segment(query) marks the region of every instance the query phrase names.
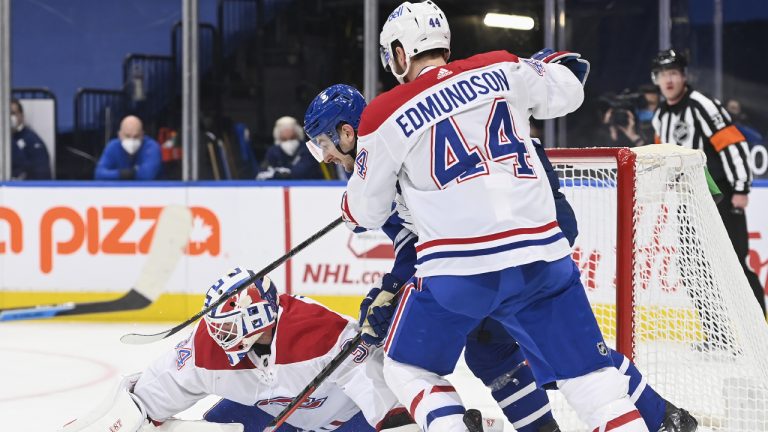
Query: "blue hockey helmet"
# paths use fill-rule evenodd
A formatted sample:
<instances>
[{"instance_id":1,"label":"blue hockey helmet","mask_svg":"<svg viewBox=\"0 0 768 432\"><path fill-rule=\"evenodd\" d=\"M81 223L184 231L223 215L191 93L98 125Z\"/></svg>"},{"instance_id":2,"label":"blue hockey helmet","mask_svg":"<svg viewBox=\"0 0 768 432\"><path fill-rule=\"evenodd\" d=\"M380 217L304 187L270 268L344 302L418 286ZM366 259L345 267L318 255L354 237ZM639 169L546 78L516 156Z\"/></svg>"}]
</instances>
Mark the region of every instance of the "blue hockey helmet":
<instances>
[{"instance_id":1,"label":"blue hockey helmet","mask_svg":"<svg viewBox=\"0 0 768 432\"><path fill-rule=\"evenodd\" d=\"M309 139L306 144L312 154L318 162L323 162L323 142L330 142L343 154L348 154L339 147L340 140L337 128L340 124L345 123L349 124L357 131L362 113L366 105L366 101L357 89L351 86L343 84L335 84L325 89L316 96L310 104L305 114L304 125L306 134Z\"/></svg>"}]
</instances>

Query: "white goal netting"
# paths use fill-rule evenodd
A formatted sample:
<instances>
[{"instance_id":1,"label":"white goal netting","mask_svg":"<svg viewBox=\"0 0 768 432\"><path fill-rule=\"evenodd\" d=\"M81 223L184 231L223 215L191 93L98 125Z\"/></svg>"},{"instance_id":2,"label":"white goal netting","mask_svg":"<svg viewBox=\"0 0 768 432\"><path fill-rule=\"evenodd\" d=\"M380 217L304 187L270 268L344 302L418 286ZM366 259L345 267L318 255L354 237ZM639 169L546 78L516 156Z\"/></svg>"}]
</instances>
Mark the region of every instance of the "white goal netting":
<instances>
[{"instance_id":1,"label":"white goal netting","mask_svg":"<svg viewBox=\"0 0 768 432\"><path fill-rule=\"evenodd\" d=\"M704 154L675 146L655 145L635 150L601 149L568 150L549 154L561 178L561 188L574 208L579 225L579 234L572 254L582 270L582 279L607 342L625 352L631 350L637 365L651 386L669 401L690 411L703 426L718 431L768 431L768 327L741 268L706 183ZM556 392L550 392L556 416L563 430L587 430ZM626 301L617 302L617 291L627 294ZM617 321L617 312L627 319Z\"/></svg>"}]
</instances>

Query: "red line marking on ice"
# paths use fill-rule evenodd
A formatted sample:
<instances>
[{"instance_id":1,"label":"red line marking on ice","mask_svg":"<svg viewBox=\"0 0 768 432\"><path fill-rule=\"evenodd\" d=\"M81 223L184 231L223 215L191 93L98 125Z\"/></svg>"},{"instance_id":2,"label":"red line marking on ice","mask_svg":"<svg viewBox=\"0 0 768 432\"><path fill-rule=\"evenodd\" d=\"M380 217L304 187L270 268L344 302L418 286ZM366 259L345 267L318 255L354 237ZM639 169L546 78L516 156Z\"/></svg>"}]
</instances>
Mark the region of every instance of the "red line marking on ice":
<instances>
[{"instance_id":1,"label":"red line marking on ice","mask_svg":"<svg viewBox=\"0 0 768 432\"><path fill-rule=\"evenodd\" d=\"M36 355L43 355L51 359L51 357L64 357L82 361L88 363L94 364L104 369L104 373L100 376L87 382L69 387L36 393L26 394L6 398L0 397L0 402L14 401L33 398L42 397L53 395L92 386L107 380L118 374L118 369L112 365L93 359L75 355L33 350L12 348L4 347L0 347L0 351L18 352Z\"/></svg>"},{"instance_id":2,"label":"red line marking on ice","mask_svg":"<svg viewBox=\"0 0 768 432\"><path fill-rule=\"evenodd\" d=\"M291 215L290 206L290 188L285 186L283 190L284 194L284 209L285 231L285 252L288 253L291 249L291 226L290 219ZM292 292L292 260L288 259L285 264L286 274L285 293L291 296Z\"/></svg>"}]
</instances>

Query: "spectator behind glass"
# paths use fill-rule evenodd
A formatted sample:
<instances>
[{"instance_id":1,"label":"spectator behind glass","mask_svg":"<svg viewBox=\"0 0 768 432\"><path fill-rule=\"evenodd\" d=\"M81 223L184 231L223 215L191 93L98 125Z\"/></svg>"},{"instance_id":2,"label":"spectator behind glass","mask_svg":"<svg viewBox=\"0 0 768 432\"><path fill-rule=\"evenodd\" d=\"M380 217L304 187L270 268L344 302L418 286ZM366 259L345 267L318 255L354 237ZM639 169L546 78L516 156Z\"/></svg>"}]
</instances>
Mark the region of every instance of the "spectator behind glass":
<instances>
[{"instance_id":1,"label":"spectator behind glass","mask_svg":"<svg viewBox=\"0 0 768 432\"><path fill-rule=\"evenodd\" d=\"M42 140L32 129L25 125L23 108L19 100L11 99L11 108L12 150L11 160L12 166L11 178L17 180L48 180L52 179L50 159L46 145Z\"/></svg>"},{"instance_id":2,"label":"spectator behind glass","mask_svg":"<svg viewBox=\"0 0 768 432\"><path fill-rule=\"evenodd\" d=\"M643 139L645 143L652 143L655 135L652 122L654 112L658 106L660 100L660 96L658 90L654 85L643 85L638 88L638 92L641 96L638 101L639 105L635 112L637 121L637 126L638 132Z\"/></svg>"},{"instance_id":3,"label":"spectator behind glass","mask_svg":"<svg viewBox=\"0 0 768 432\"><path fill-rule=\"evenodd\" d=\"M763 144L763 136L751 125L747 116L742 110L740 102L735 99L730 99L726 101L725 107L727 111L732 117L732 121L738 129L745 137L750 147Z\"/></svg>"},{"instance_id":4,"label":"spectator behind glass","mask_svg":"<svg viewBox=\"0 0 768 432\"><path fill-rule=\"evenodd\" d=\"M159 177L161 166L161 150L159 144L154 140L144 135L142 122L137 116L127 116L121 122L118 138L111 140L107 144L95 170L95 180L153 180Z\"/></svg>"},{"instance_id":5,"label":"spectator behind glass","mask_svg":"<svg viewBox=\"0 0 768 432\"><path fill-rule=\"evenodd\" d=\"M257 180L304 179L322 179L323 177L320 167L303 142L304 135L303 130L294 117L284 116L276 121L273 131L274 144L268 148L260 171L257 176Z\"/></svg>"},{"instance_id":6,"label":"spectator behind glass","mask_svg":"<svg viewBox=\"0 0 768 432\"><path fill-rule=\"evenodd\" d=\"M600 108L599 112L601 117L602 126L598 132L595 145L602 147L635 147L645 145L646 143L642 136L637 132L635 110L637 106L639 95L635 93L629 93L626 91L620 95L610 94L606 94L600 98Z\"/></svg>"}]
</instances>

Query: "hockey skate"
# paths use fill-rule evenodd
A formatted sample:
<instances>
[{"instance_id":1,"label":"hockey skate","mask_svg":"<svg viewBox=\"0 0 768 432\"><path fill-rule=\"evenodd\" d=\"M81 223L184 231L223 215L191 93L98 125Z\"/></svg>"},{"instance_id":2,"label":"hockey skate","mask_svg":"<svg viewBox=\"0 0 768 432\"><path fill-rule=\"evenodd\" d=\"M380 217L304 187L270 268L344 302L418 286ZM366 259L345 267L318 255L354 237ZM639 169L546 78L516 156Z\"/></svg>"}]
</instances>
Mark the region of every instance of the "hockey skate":
<instances>
[{"instance_id":1,"label":"hockey skate","mask_svg":"<svg viewBox=\"0 0 768 432\"><path fill-rule=\"evenodd\" d=\"M463 421L467 428L468 432L483 432L483 420L482 415L479 410L475 409L470 409L465 412L463 417Z\"/></svg>"},{"instance_id":2,"label":"hockey skate","mask_svg":"<svg viewBox=\"0 0 768 432\"><path fill-rule=\"evenodd\" d=\"M664 420L658 432L695 432L698 428L698 422L693 416L684 409L678 408L669 402L667 402L665 416Z\"/></svg>"},{"instance_id":3,"label":"hockey skate","mask_svg":"<svg viewBox=\"0 0 768 432\"><path fill-rule=\"evenodd\" d=\"M559 427L558 423L553 419L552 421L544 425L539 427L538 432L561 432L561 430Z\"/></svg>"}]
</instances>

